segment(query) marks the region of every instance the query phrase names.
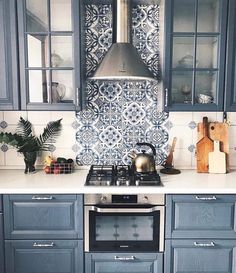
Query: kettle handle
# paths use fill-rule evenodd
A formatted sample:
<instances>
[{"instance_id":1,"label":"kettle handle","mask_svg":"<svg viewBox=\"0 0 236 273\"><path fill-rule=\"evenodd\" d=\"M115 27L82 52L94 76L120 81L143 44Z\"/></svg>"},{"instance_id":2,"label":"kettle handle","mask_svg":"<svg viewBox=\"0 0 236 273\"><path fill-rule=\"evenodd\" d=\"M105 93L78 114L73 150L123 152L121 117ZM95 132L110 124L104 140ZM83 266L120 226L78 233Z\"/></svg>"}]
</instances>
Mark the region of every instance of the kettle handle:
<instances>
[{"instance_id":1,"label":"kettle handle","mask_svg":"<svg viewBox=\"0 0 236 273\"><path fill-rule=\"evenodd\" d=\"M156 150L154 146L152 144L144 142L140 143L141 142L137 143L136 144L136 145L141 146L146 146L150 147L154 156L156 156Z\"/></svg>"}]
</instances>

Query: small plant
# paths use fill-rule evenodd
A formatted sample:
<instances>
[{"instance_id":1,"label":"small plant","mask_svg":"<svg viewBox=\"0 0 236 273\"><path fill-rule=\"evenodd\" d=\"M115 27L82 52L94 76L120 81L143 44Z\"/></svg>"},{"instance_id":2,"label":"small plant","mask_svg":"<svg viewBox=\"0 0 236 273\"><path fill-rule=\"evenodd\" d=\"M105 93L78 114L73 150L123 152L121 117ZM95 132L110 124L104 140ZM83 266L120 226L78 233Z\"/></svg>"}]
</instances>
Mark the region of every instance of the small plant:
<instances>
[{"instance_id":1,"label":"small plant","mask_svg":"<svg viewBox=\"0 0 236 273\"><path fill-rule=\"evenodd\" d=\"M61 119L54 121L48 123L44 129L43 133L39 135L39 137L34 136L32 130L32 125L29 121L24 119L21 116L18 124L16 133L0 132L0 143L4 143L12 146L16 148L18 152L23 154L26 167L25 169L25 173L32 172L36 171L34 166L37 156L37 152L42 151L49 151L52 143L55 143L55 139L60 135L61 129Z\"/></svg>"}]
</instances>

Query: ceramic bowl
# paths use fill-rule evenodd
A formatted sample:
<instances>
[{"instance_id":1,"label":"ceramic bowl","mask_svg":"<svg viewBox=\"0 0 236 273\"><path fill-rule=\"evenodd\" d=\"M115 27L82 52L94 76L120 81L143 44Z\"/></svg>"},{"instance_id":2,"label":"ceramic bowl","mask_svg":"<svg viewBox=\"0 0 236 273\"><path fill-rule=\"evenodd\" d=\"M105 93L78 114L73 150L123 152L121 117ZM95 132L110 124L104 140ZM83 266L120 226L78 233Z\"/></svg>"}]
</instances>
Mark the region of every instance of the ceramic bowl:
<instances>
[{"instance_id":1,"label":"ceramic bowl","mask_svg":"<svg viewBox=\"0 0 236 273\"><path fill-rule=\"evenodd\" d=\"M203 94L199 94L197 97L197 102L201 104L205 104L212 103L213 101L213 97L210 95Z\"/></svg>"}]
</instances>

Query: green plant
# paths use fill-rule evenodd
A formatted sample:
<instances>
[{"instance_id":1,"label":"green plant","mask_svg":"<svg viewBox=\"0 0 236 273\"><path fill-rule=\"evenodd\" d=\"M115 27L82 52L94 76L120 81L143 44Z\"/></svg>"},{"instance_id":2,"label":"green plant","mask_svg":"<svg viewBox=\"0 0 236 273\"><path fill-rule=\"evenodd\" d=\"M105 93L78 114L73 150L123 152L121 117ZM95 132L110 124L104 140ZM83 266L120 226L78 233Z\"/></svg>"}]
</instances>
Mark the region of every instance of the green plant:
<instances>
[{"instance_id":1,"label":"green plant","mask_svg":"<svg viewBox=\"0 0 236 273\"><path fill-rule=\"evenodd\" d=\"M5 143L14 147L16 147L18 152L24 154L30 152L49 151L52 143L55 143L55 138L60 135L61 127L61 119L54 121L48 123L44 129L43 133L39 135L39 137L34 136L32 132L32 124L28 120L24 120L21 116L17 128L17 133L0 132L0 143Z\"/></svg>"}]
</instances>

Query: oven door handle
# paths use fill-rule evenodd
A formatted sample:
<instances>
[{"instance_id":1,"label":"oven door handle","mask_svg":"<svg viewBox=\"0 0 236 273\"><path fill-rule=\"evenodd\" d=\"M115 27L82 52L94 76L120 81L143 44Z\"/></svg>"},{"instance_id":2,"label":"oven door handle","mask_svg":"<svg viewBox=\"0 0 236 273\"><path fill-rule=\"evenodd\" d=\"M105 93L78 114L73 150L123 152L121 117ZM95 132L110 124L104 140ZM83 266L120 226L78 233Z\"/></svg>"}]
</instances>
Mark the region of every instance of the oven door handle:
<instances>
[{"instance_id":1,"label":"oven door handle","mask_svg":"<svg viewBox=\"0 0 236 273\"><path fill-rule=\"evenodd\" d=\"M88 209L91 211L93 211L101 213L109 213L113 212L118 213L149 213L157 211L160 211L164 209L164 207L162 206L156 206L149 208L101 208L96 206L92 206Z\"/></svg>"}]
</instances>

